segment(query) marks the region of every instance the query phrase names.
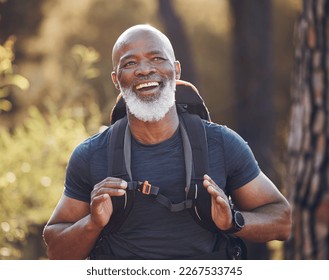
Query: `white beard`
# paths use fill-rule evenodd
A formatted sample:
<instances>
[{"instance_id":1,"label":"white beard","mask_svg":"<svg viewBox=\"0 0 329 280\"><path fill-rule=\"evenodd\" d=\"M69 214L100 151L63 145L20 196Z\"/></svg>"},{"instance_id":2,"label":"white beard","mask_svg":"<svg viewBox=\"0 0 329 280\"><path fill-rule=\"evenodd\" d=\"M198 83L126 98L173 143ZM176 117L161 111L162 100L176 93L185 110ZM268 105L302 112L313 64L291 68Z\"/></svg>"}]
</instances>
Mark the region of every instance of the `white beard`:
<instances>
[{"instance_id":1,"label":"white beard","mask_svg":"<svg viewBox=\"0 0 329 280\"><path fill-rule=\"evenodd\" d=\"M140 98L133 92L131 88L121 88L122 95L126 103L126 105L130 113L134 115L138 119L144 122L153 122L161 120L167 114L170 109L175 103L175 94L176 82L174 78L173 80L166 83L159 96L159 98L153 98L149 100L144 100Z\"/></svg>"}]
</instances>

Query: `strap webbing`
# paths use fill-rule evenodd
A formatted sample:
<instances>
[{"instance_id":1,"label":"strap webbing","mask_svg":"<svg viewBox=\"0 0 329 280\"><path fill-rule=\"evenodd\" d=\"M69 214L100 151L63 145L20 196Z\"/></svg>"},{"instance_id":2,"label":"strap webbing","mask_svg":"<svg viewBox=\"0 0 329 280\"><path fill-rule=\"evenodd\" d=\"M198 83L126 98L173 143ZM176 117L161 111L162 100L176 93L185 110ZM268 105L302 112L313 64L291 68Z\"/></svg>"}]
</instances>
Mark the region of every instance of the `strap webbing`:
<instances>
[{"instance_id":1,"label":"strap webbing","mask_svg":"<svg viewBox=\"0 0 329 280\"><path fill-rule=\"evenodd\" d=\"M131 181L133 182L128 182L127 190L132 191L138 191L144 194L145 195L150 195L155 197L155 200L161 204L166 207L172 212L178 212L192 207L193 201L191 200L185 200L179 203L172 203L170 199L160 193L159 192L160 188L149 184L146 191L145 191L143 187L145 183L141 182Z\"/></svg>"},{"instance_id":2,"label":"strap webbing","mask_svg":"<svg viewBox=\"0 0 329 280\"><path fill-rule=\"evenodd\" d=\"M116 122L113 126L109 143L108 148L108 155L110 155L108 163L108 176L119 177L129 181L129 176L124 159L123 155L127 152L129 156L129 150L125 150L125 143L123 140L125 136L126 132L127 123L128 123L127 117L124 117ZM129 165L130 168L130 162Z\"/></svg>"},{"instance_id":3,"label":"strap webbing","mask_svg":"<svg viewBox=\"0 0 329 280\"><path fill-rule=\"evenodd\" d=\"M177 212L181 211L185 209L188 209L192 207L193 201L191 200L185 200L179 203L177 203L173 204L169 199L161 194L158 194L156 198L157 203L158 202L169 209L172 212Z\"/></svg>"},{"instance_id":4,"label":"strap webbing","mask_svg":"<svg viewBox=\"0 0 329 280\"><path fill-rule=\"evenodd\" d=\"M194 178L198 180L203 179L203 175L208 173L209 168L208 157L208 149L207 138L205 133L205 129L201 121L199 116L187 113L186 109L180 114L180 118L184 126L189 129L186 129L187 135L187 139L191 146L193 161L192 159L193 164Z\"/></svg>"},{"instance_id":5,"label":"strap webbing","mask_svg":"<svg viewBox=\"0 0 329 280\"><path fill-rule=\"evenodd\" d=\"M185 164L186 178L186 195L189 191L190 185L191 185L192 171L193 168L192 163L192 151L190 142L185 128L181 121L180 123L180 127L183 145L184 155Z\"/></svg>"},{"instance_id":6,"label":"strap webbing","mask_svg":"<svg viewBox=\"0 0 329 280\"><path fill-rule=\"evenodd\" d=\"M131 181L132 181L131 164L131 133L128 125L126 125L124 141L124 158L126 169L128 173L130 180Z\"/></svg>"}]
</instances>

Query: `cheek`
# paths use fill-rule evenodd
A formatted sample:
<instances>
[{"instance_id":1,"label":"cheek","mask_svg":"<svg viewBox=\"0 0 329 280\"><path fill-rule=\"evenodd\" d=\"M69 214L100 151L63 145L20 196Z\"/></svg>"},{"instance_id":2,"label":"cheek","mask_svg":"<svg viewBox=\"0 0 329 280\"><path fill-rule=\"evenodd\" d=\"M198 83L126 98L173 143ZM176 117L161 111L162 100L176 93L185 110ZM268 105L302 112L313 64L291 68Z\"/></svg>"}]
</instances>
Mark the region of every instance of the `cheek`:
<instances>
[{"instance_id":1,"label":"cheek","mask_svg":"<svg viewBox=\"0 0 329 280\"><path fill-rule=\"evenodd\" d=\"M178 77L176 70L177 72L176 66L175 68L175 64L169 64L171 65L167 65L166 70L167 75L172 79L176 79L177 75Z\"/></svg>"},{"instance_id":2,"label":"cheek","mask_svg":"<svg viewBox=\"0 0 329 280\"><path fill-rule=\"evenodd\" d=\"M119 70L117 76L117 81L120 87L126 88L131 86L132 82L133 76L129 71L125 71Z\"/></svg>"},{"instance_id":3,"label":"cheek","mask_svg":"<svg viewBox=\"0 0 329 280\"><path fill-rule=\"evenodd\" d=\"M131 88L134 81L137 77L135 75L135 70L125 69L123 70L119 70L117 74L117 81L120 87L125 88ZM154 68L157 70L153 73L148 74L151 76L153 75L157 75L167 79L168 80L176 80L177 76L176 69L171 65L164 65L160 66Z\"/></svg>"},{"instance_id":4,"label":"cheek","mask_svg":"<svg viewBox=\"0 0 329 280\"><path fill-rule=\"evenodd\" d=\"M161 69L161 72L159 71L162 76L166 76L167 78L171 80L172 79L176 79L176 73L175 69L172 69L174 68L167 66L169 67L163 67L165 68Z\"/></svg>"}]
</instances>

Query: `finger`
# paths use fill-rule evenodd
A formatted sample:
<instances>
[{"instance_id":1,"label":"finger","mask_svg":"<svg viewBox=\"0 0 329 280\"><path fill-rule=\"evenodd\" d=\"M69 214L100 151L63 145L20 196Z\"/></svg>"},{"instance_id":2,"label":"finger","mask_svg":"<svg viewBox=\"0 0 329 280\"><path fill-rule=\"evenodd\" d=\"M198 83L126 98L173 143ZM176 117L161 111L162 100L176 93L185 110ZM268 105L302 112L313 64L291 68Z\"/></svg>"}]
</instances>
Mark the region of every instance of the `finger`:
<instances>
[{"instance_id":1,"label":"finger","mask_svg":"<svg viewBox=\"0 0 329 280\"><path fill-rule=\"evenodd\" d=\"M219 190L220 192L220 189L218 185L211 179L209 175L205 174L204 177L204 186L206 187L211 186L215 189Z\"/></svg>"},{"instance_id":2,"label":"finger","mask_svg":"<svg viewBox=\"0 0 329 280\"><path fill-rule=\"evenodd\" d=\"M121 196L125 194L126 192L126 190L121 188L114 187L110 187L104 183L103 185L95 186L91 193L91 198L93 199L96 197L101 196L106 194L110 196Z\"/></svg>"},{"instance_id":3,"label":"finger","mask_svg":"<svg viewBox=\"0 0 329 280\"><path fill-rule=\"evenodd\" d=\"M114 177L108 177L103 181L107 182L111 182L117 184L121 184L127 186L127 182L124 180L120 178Z\"/></svg>"},{"instance_id":4,"label":"finger","mask_svg":"<svg viewBox=\"0 0 329 280\"><path fill-rule=\"evenodd\" d=\"M110 177L108 177L106 178L97 184L96 183L95 188L103 187L103 186L107 187L116 188L121 188L126 189L128 184L126 184L128 183L120 178Z\"/></svg>"},{"instance_id":5,"label":"finger","mask_svg":"<svg viewBox=\"0 0 329 280\"><path fill-rule=\"evenodd\" d=\"M100 214L100 212L102 208L102 204L106 203L107 200L111 198L110 197L108 194L104 194L102 195L97 196L93 198L92 199L90 204L92 211L92 213L96 213Z\"/></svg>"},{"instance_id":6,"label":"finger","mask_svg":"<svg viewBox=\"0 0 329 280\"><path fill-rule=\"evenodd\" d=\"M210 182L212 184L216 184L211 178L208 174L205 174L204 176L204 180L206 180Z\"/></svg>"},{"instance_id":7,"label":"finger","mask_svg":"<svg viewBox=\"0 0 329 280\"><path fill-rule=\"evenodd\" d=\"M110 180L108 181L103 182L102 187L108 188L112 188L125 189L127 188L127 182L123 180L117 181Z\"/></svg>"},{"instance_id":8,"label":"finger","mask_svg":"<svg viewBox=\"0 0 329 280\"><path fill-rule=\"evenodd\" d=\"M230 206L227 200L224 198L220 196L218 196L214 199L216 204L225 209L229 207L230 207Z\"/></svg>"},{"instance_id":9,"label":"finger","mask_svg":"<svg viewBox=\"0 0 329 280\"><path fill-rule=\"evenodd\" d=\"M216 197L219 195L220 195L220 194L217 189L214 188L213 185L211 185L207 180L206 182L205 180L204 185L206 188L209 194Z\"/></svg>"},{"instance_id":10,"label":"finger","mask_svg":"<svg viewBox=\"0 0 329 280\"><path fill-rule=\"evenodd\" d=\"M204 187L207 188L208 193L212 196L213 202L214 203L218 204L222 207L228 207L229 205L228 199L223 190L218 187L216 183L212 184L213 181L211 179L209 180L206 178L211 178L207 175L205 175L204 178Z\"/></svg>"},{"instance_id":11,"label":"finger","mask_svg":"<svg viewBox=\"0 0 329 280\"><path fill-rule=\"evenodd\" d=\"M215 190L217 190L222 193L223 192L222 190L217 184L214 180L212 180L210 176L206 174L204 176L204 181L205 181L209 182L205 184L211 185L213 186Z\"/></svg>"},{"instance_id":12,"label":"finger","mask_svg":"<svg viewBox=\"0 0 329 280\"><path fill-rule=\"evenodd\" d=\"M208 175L204 175L204 179L203 184L205 188L207 188L212 187L207 191L211 191L212 190L216 192L218 194L216 195L221 195L222 197L226 197L226 196L223 190L211 179L210 178ZM211 193L212 195L212 192Z\"/></svg>"},{"instance_id":13,"label":"finger","mask_svg":"<svg viewBox=\"0 0 329 280\"><path fill-rule=\"evenodd\" d=\"M101 228L103 228L108 222L109 218L111 215L113 211L113 207L112 205L110 196L108 194L104 194L93 198L90 204L91 210L91 217L95 224Z\"/></svg>"},{"instance_id":14,"label":"finger","mask_svg":"<svg viewBox=\"0 0 329 280\"><path fill-rule=\"evenodd\" d=\"M220 206L220 207L225 208L229 205L227 199L227 197L221 194L211 186L207 188L208 193L212 196L213 203Z\"/></svg>"},{"instance_id":15,"label":"finger","mask_svg":"<svg viewBox=\"0 0 329 280\"><path fill-rule=\"evenodd\" d=\"M100 190L99 188L95 194L95 196L98 196L108 194L110 196L121 196L125 194L127 192L123 189L111 188L100 188Z\"/></svg>"},{"instance_id":16,"label":"finger","mask_svg":"<svg viewBox=\"0 0 329 280\"><path fill-rule=\"evenodd\" d=\"M104 189L108 188L110 193L111 192L113 192L112 189L121 189L125 190L127 187L127 182L119 178L109 177L108 177L103 180L95 185L94 188L91 193L92 197L98 195L106 193L108 193L109 192L103 190Z\"/></svg>"},{"instance_id":17,"label":"finger","mask_svg":"<svg viewBox=\"0 0 329 280\"><path fill-rule=\"evenodd\" d=\"M204 179L203 184L206 189L207 187L208 192L212 195L215 194L217 195L222 194L222 190L214 183L211 183L213 182L206 179Z\"/></svg>"}]
</instances>

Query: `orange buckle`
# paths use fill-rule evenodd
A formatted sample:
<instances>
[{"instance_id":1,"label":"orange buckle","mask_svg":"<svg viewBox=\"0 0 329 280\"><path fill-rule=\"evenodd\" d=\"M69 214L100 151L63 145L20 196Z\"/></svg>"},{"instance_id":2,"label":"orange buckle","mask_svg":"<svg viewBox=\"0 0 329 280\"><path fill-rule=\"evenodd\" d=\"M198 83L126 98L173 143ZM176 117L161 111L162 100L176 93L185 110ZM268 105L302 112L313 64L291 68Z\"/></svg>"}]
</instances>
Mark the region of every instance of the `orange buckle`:
<instances>
[{"instance_id":1,"label":"orange buckle","mask_svg":"<svg viewBox=\"0 0 329 280\"><path fill-rule=\"evenodd\" d=\"M148 181L144 181L141 192L144 194L149 195L151 191L151 183L150 185Z\"/></svg>"}]
</instances>

